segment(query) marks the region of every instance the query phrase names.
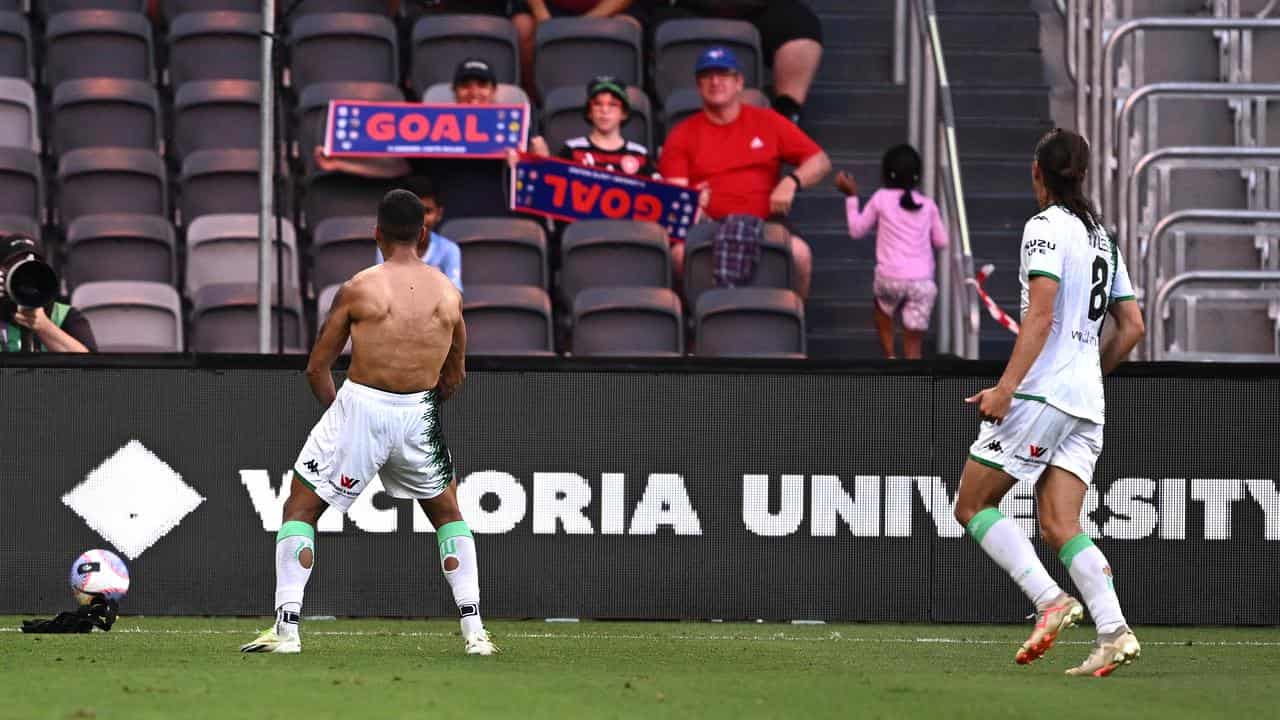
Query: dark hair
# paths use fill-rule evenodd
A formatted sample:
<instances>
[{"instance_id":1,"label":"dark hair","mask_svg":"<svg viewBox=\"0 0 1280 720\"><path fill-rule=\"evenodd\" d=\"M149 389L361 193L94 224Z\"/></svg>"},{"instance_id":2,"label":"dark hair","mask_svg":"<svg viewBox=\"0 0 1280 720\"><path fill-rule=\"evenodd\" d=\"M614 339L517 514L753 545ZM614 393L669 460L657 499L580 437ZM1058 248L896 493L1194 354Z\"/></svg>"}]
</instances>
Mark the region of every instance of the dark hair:
<instances>
[{"instance_id":1,"label":"dark hair","mask_svg":"<svg viewBox=\"0 0 1280 720\"><path fill-rule=\"evenodd\" d=\"M1089 144L1082 136L1069 130L1054 128L1041 137L1035 149L1035 158L1044 185L1052 201L1062 206L1082 221L1089 233L1094 233L1101 227L1102 223L1092 203L1084 192L1084 185L1089 163Z\"/></svg>"},{"instance_id":2,"label":"dark hair","mask_svg":"<svg viewBox=\"0 0 1280 720\"><path fill-rule=\"evenodd\" d=\"M903 189L899 205L903 208L912 211L918 210L923 206L914 200L911 192L919 185L922 165L919 154L911 145L902 144L890 148L885 154L882 160L882 185L888 188Z\"/></svg>"},{"instance_id":3,"label":"dark hair","mask_svg":"<svg viewBox=\"0 0 1280 720\"><path fill-rule=\"evenodd\" d=\"M424 226L424 207L418 196L408 190L395 189L388 192L379 203L377 218L377 226L382 235L393 243L404 244L411 244L417 241Z\"/></svg>"},{"instance_id":4,"label":"dark hair","mask_svg":"<svg viewBox=\"0 0 1280 720\"><path fill-rule=\"evenodd\" d=\"M408 177L401 183L402 187L415 195L421 199L429 198L435 201L439 205L443 205L443 201L436 184L430 176L420 175L414 175Z\"/></svg>"}]
</instances>

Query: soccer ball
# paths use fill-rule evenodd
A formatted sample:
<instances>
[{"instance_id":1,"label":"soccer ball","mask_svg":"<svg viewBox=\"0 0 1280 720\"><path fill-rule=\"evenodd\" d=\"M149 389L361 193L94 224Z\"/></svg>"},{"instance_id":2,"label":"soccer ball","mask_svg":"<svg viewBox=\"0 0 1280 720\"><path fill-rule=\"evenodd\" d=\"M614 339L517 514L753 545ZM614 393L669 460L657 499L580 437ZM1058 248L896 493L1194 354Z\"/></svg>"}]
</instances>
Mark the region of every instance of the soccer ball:
<instances>
[{"instance_id":1,"label":"soccer ball","mask_svg":"<svg viewBox=\"0 0 1280 720\"><path fill-rule=\"evenodd\" d=\"M69 583L74 596L80 605L90 605L94 595L100 595L112 600L119 601L123 599L128 590L130 581L127 567L119 557L110 551L95 548L84 553L77 558L72 565L69 577Z\"/></svg>"}]
</instances>

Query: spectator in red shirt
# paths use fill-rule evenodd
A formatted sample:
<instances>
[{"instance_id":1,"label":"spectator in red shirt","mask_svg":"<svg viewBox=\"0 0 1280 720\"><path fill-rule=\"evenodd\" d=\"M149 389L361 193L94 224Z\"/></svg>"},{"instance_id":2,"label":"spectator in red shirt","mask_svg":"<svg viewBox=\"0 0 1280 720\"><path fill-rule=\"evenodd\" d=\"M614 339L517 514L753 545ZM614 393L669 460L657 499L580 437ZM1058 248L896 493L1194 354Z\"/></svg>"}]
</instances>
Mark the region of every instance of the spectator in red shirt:
<instances>
[{"instance_id":1,"label":"spectator in red shirt","mask_svg":"<svg viewBox=\"0 0 1280 720\"><path fill-rule=\"evenodd\" d=\"M668 136L659 161L659 170L667 181L710 190L705 213L717 221L731 214L743 214L775 220L789 214L796 191L819 184L832 168L828 155L793 123L772 110L753 107L742 102L743 78L733 53L724 47L711 47L700 56L694 69L704 109L675 127ZM794 282L797 293L807 298L812 267L810 246L793 234L791 238L796 274ZM682 269L683 245L673 247L673 261ZM795 170L778 180L783 161L795 166Z\"/></svg>"}]
</instances>

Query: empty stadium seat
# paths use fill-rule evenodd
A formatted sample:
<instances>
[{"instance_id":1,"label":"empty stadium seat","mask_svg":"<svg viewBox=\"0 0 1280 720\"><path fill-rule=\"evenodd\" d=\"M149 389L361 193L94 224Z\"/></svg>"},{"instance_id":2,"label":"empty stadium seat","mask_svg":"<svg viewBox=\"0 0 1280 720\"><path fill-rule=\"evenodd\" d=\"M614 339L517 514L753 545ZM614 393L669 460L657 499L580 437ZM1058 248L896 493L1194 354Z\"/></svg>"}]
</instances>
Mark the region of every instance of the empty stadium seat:
<instances>
[{"instance_id":1,"label":"empty stadium seat","mask_svg":"<svg viewBox=\"0 0 1280 720\"><path fill-rule=\"evenodd\" d=\"M316 315L314 319L315 336L317 340L323 324L327 319L333 302L341 285L336 283L322 288L317 297L316 308ZM352 344L349 337L342 352L345 356L351 354Z\"/></svg>"},{"instance_id":2,"label":"empty stadium seat","mask_svg":"<svg viewBox=\"0 0 1280 720\"><path fill-rule=\"evenodd\" d=\"M260 0L159 0L162 16L165 22L171 26L175 18L183 14L224 11L252 13L259 13L262 6ZM284 9L277 5L278 10Z\"/></svg>"},{"instance_id":3,"label":"empty stadium seat","mask_svg":"<svg viewBox=\"0 0 1280 720\"><path fill-rule=\"evenodd\" d=\"M43 206L43 176L39 156L30 149L0 147L0 215L10 215L24 217L39 221L42 217Z\"/></svg>"},{"instance_id":4,"label":"empty stadium seat","mask_svg":"<svg viewBox=\"0 0 1280 720\"><path fill-rule=\"evenodd\" d=\"M30 237L36 241L38 246L43 247L41 227L38 221L34 218L21 215L0 214L0 235L19 234Z\"/></svg>"},{"instance_id":5,"label":"empty stadium seat","mask_svg":"<svg viewBox=\"0 0 1280 720\"><path fill-rule=\"evenodd\" d=\"M205 353L258 353L258 286L254 284L230 284L206 285L194 298L191 320L191 351ZM271 347L274 352L280 350L279 336L283 334L283 353L305 353L301 297L296 288L285 288L282 303L278 302L277 289L273 287Z\"/></svg>"},{"instance_id":6,"label":"empty stadium seat","mask_svg":"<svg viewBox=\"0 0 1280 720\"><path fill-rule=\"evenodd\" d=\"M681 356L684 348L683 336L684 330L680 299L670 289L653 287L595 287L578 292L573 303L572 353L578 356Z\"/></svg>"},{"instance_id":7,"label":"empty stadium seat","mask_svg":"<svg viewBox=\"0 0 1280 720\"><path fill-rule=\"evenodd\" d=\"M257 214L204 215L191 223L186 232L186 254L185 295L194 298L204 287L222 283L256 283L258 278L259 227ZM283 232L271 254L268 275L275 283L277 250L282 263L285 287L298 287L297 241L292 223L283 219Z\"/></svg>"},{"instance_id":8,"label":"empty stadium seat","mask_svg":"<svg viewBox=\"0 0 1280 720\"><path fill-rule=\"evenodd\" d=\"M494 97L494 103L504 105L532 105L528 96L520 86L499 82ZM455 97L451 83L443 82L430 85L422 94L421 99L423 103L455 103Z\"/></svg>"},{"instance_id":9,"label":"empty stadium seat","mask_svg":"<svg viewBox=\"0 0 1280 720\"><path fill-rule=\"evenodd\" d=\"M70 289L88 282L123 280L157 282L173 285L177 284L176 245L174 231L167 218L150 215L112 214L82 216L67 226L63 275Z\"/></svg>"},{"instance_id":10,"label":"empty stadium seat","mask_svg":"<svg viewBox=\"0 0 1280 720\"><path fill-rule=\"evenodd\" d=\"M330 13L300 17L294 22L289 37L291 56L290 84L301 91L313 83L347 81L397 83L399 76L399 57L396 28L388 18L378 15L354 13Z\"/></svg>"},{"instance_id":11,"label":"empty stadium seat","mask_svg":"<svg viewBox=\"0 0 1280 720\"><path fill-rule=\"evenodd\" d=\"M143 81L113 78L87 78L67 81L54 88L52 107L51 148L56 155L87 147L124 147L159 151L163 132L158 93L151 84Z\"/></svg>"},{"instance_id":12,"label":"empty stadium seat","mask_svg":"<svg viewBox=\"0 0 1280 720\"><path fill-rule=\"evenodd\" d=\"M625 85L640 85L643 81L642 31L636 23L622 18L564 17L538 23L535 40L535 79L539 94L545 97L550 90L562 87L582 87L596 76L609 75Z\"/></svg>"},{"instance_id":13,"label":"empty stadium seat","mask_svg":"<svg viewBox=\"0 0 1280 720\"><path fill-rule=\"evenodd\" d=\"M99 352L182 352L184 348L183 318L180 298L173 287L164 283L125 281L88 282L78 286L71 296L71 304L85 316L92 328Z\"/></svg>"},{"instance_id":14,"label":"empty stadium seat","mask_svg":"<svg viewBox=\"0 0 1280 720\"><path fill-rule=\"evenodd\" d=\"M520 83L517 34L514 26L509 19L484 15L445 14L424 16L415 23L412 34L412 62L410 75L411 87L419 94L434 83L451 83L457 64L468 58L482 58L489 63L499 82L513 84Z\"/></svg>"},{"instance_id":15,"label":"empty stadium seat","mask_svg":"<svg viewBox=\"0 0 1280 720\"><path fill-rule=\"evenodd\" d=\"M146 14L148 4L147 0L32 0L33 7L37 5L46 17L62 12L85 10L110 10L133 13Z\"/></svg>"},{"instance_id":16,"label":"empty stadium seat","mask_svg":"<svg viewBox=\"0 0 1280 720\"><path fill-rule=\"evenodd\" d=\"M663 125L665 133L670 133L673 128L689 116L702 110L702 100L696 88L685 87L676 89L665 99L663 109ZM760 91L754 88L745 88L742 95L742 102L758 107L765 108L771 107L768 98Z\"/></svg>"},{"instance_id":17,"label":"empty stadium seat","mask_svg":"<svg viewBox=\"0 0 1280 720\"><path fill-rule=\"evenodd\" d=\"M201 216L212 214L257 213L260 206L259 155L258 150L232 149L228 150L203 150L192 153L183 162L179 179L178 224L188 225ZM292 215L292 197L286 177L275 199L280 213L287 217ZM277 164L277 172L286 171L285 166Z\"/></svg>"},{"instance_id":18,"label":"empty stadium seat","mask_svg":"<svg viewBox=\"0 0 1280 720\"><path fill-rule=\"evenodd\" d=\"M579 293L588 288L628 286L668 288L671 283L671 261L669 244L665 231L658 224L619 220L587 220L573 223L566 228L562 236L560 292L565 304L573 304Z\"/></svg>"},{"instance_id":19,"label":"empty stadium seat","mask_svg":"<svg viewBox=\"0 0 1280 720\"><path fill-rule=\"evenodd\" d=\"M44 78L47 85L54 87L67 80L91 77L112 77L154 82L152 34L149 20L143 14L105 10L85 10L60 13L49 18L46 28L46 50Z\"/></svg>"},{"instance_id":20,"label":"empty stadium seat","mask_svg":"<svg viewBox=\"0 0 1280 720\"><path fill-rule=\"evenodd\" d=\"M373 265L375 261L376 245L374 234L376 216L366 216L330 218L316 226L312 232L312 264L311 281L312 287L322 288L344 282L360 271Z\"/></svg>"},{"instance_id":21,"label":"empty stadium seat","mask_svg":"<svg viewBox=\"0 0 1280 720\"><path fill-rule=\"evenodd\" d=\"M553 330L550 300L544 290L536 287L468 285L463 297L463 310L467 331L467 353L475 355L554 355Z\"/></svg>"},{"instance_id":22,"label":"empty stadium seat","mask_svg":"<svg viewBox=\"0 0 1280 720\"><path fill-rule=\"evenodd\" d=\"M306 0L298 5L294 16L301 16L313 14L342 13L363 13L387 15L389 7L387 0Z\"/></svg>"},{"instance_id":23,"label":"empty stadium seat","mask_svg":"<svg viewBox=\"0 0 1280 720\"><path fill-rule=\"evenodd\" d=\"M24 78L0 77L0 147L15 147L36 151L40 151L40 144L38 123L39 114L34 90Z\"/></svg>"},{"instance_id":24,"label":"empty stadium seat","mask_svg":"<svg viewBox=\"0 0 1280 720\"><path fill-rule=\"evenodd\" d=\"M82 216L107 213L123 213L168 216L167 178L164 163L158 153L152 150L121 148L83 148L63 154L58 162L58 220L66 226Z\"/></svg>"},{"instance_id":25,"label":"empty stadium seat","mask_svg":"<svg viewBox=\"0 0 1280 720\"><path fill-rule=\"evenodd\" d=\"M329 101L337 99L349 99L392 102L402 102L405 98L397 86L387 83L340 82L336 83L318 83L310 85L302 91L296 111L294 158L300 158L307 174L315 171L313 151L316 146L323 144Z\"/></svg>"},{"instance_id":26,"label":"empty stadium seat","mask_svg":"<svg viewBox=\"0 0 1280 720\"><path fill-rule=\"evenodd\" d=\"M557 153L567 139L586 135L590 129L584 115L586 100L586 86L558 87L544 94L540 118L541 133L546 140L552 153ZM657 153L653 143L652 122L653 116L650 102L646 94L638 87L628 87L627 91L631 110L626 123L622 126L621 131L625 139L645 145L653 153Z\"/></svg>"},{"instance_id":27,"label":"empty stadium seat","mask_svg":"<svg viewBox=\"0 0 1280 720\"><path fill-rule=\"evenodd\" d=\"M755 27L745 21L721 19L678 19L667 21L658 26L654 34L654 84L660 102L665 106L666 100L675 89L695 86L694 68L698 56L711 45L725 46L734 53L742 69L745 86L758 88L762 85L763 68L760 36Z\"/></svg>"},{"instance_id":28,"label":"empty stadium seat","mask_svg":"<svg viewBox=\"0 0 1280 720\"><path fill-rule=\"evenodd\" d=\"M0 12L0 76L21 78L34 82L34 55L28 20L23 14L16 12Z\"/></svg>"},{"instance_id":29,"label":"empty stadium seat","mask_svg":"<svg viewBox=\"0 0 1280 720\"><path fill-rule=\"evenodd\" d=\"M260 146L260 85L257 81L234 80L219 80L186 83L178 87L173 106L174 129L173 142L175 158L180 162L194 152L205 150L236 149L257 150Z\"/></svg>"},{"instance_id":30,"label":"empty stadium seat","mask_svg":"<svg viewBox=\"0 0 1280 720\"><path fill-rule=\"evenodd\" d=\"M255 12L193 12L175 17L168 30L169 63L166 72L167 84L176 88L190 82L225 79L258 81L261 75L261 16Z\"/></svg>"},{"instance_id":31,"label":"empty stadium seat","mask_svg":"<svg viewBox=\"0 0 1280 720\"><path fill-rule=\"evenodd\" d=\"M329 218L367 215L375 211L385 193L394 187L393 180L367 178L337 172L322 172L308 176L300 219L302 227L312 229Z\"/></svg>"},{"instance_id":32,"label":"empty stadium seat","mask_svg":"<svg viewBox=\"0 0 1280 720\"><path fill-rule=\"evenodd\" d=\"M737 357L805 357L806 343L803 301L791 290L767 288L720 288L708 290L697 300L695 318L695 352L700 356Z\"/></svg>"},{"instance_id":33,"label":"empty stadium seat","mask_svg":"<svg viewBox=\"0 0 1280 720\"><path fill-rule=\"evenodd\" d=\"M713 240L720 224L713 222L702 222L690 228L685 248L684 297L690 307L697 307L701 294L715 287L713 273ZM745 286L755 287L792 288L792 257L789 231L783 225L776 223L766 223L761 243L761 253L754 276Z\"/></svg>"},{"instance_id":34,"label":"empty stadium seat","mask_svg":"<svg viewBox=\"0 0 1280 720\"><path fill-rule=\"evenodd\" d=\"M461 250L463 287L493 285L524 285L544 288L548 286L547 242L544 230L534 220L515 218L463 218L446 222L438 233L458 244Z\"/></svg>"}]
</instances>

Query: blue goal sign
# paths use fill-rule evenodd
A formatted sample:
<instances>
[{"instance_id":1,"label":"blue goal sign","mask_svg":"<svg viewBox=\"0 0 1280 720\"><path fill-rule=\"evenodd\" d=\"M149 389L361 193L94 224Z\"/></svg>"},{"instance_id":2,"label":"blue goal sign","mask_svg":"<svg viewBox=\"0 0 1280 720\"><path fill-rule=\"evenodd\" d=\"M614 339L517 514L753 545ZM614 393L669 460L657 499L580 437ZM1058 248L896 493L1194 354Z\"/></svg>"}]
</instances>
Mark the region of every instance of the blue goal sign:
<instances>
[{"instance_id":1,"label":"blue goal sign","mask_svg":"<svg viewBox=\"0 0 1280 720\"><path fill-rule=\"evenodd\" d=\"M326 156L351 157L411 157L504 158L508 149L522 149L527 141L529 110L526 105L476 105L367 102L352 100L332 100L329 105L324 147Z\"/></svg>"},{"instance_id":2,"label":"blue goal sign","mask_svg":"<svg viewBox=\"0 0 1280 720\"><path fill-rule=\"evenodd\" d=\"M590 219L619 219L654 222L662 226L671 238L683 241L696 216L698 197L696 192L684 186L652 180L639 176L612 172L552 158L522 154L512 177L511 208L516 211L544 216L568 222Z\"/></svg>"}]
</instances>

